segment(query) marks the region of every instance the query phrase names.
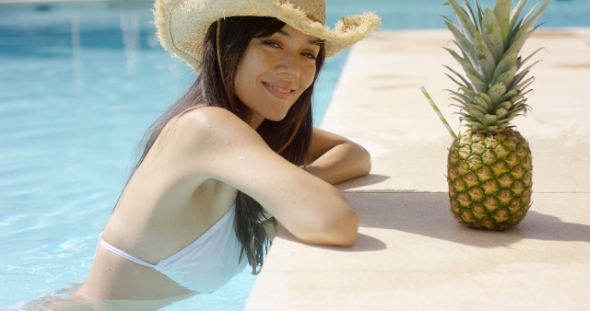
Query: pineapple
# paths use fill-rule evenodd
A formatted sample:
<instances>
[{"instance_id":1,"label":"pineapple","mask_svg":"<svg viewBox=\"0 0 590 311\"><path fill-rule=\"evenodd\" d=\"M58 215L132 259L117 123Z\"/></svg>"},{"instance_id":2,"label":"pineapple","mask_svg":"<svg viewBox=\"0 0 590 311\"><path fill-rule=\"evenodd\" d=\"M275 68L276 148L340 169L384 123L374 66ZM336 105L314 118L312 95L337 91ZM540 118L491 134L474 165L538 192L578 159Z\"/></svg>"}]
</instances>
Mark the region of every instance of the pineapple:
<instances>
[{"instance_id":1,"label":"pineapple","mask_svg":"<svg viewBox=\"0 0 590 311\"><path fill-rule=\"evenodd\" d=\"M454 140L449 150L447 172L451 212L458 221L470 227L502 231L518 224L525 216L531 204L532 184L532 156L528 143L510 123L516 116L523 115L529 110L526 100L527 88L534 81L534 77L526 77L535 62L527 67L523 66L539 49L523 60L519 54L525 42L538 27L532 25L544 11L550 2L537 3L533 9L520 20L519 16L527 1L520 0L511 12L511 0L498 0L493 10L487 7L484 11L476 0L476 15L466 0L461 0L463 7L454 0L448 0L459 23L459 27L447 17L443 17L448 28L452 33L461 53L445 48L462 67L467 78L447 66L452 73L446 75L459 85L458 91L449 90L451 99L456 102L462 124L468 128Z\"/></svg>"}]
</instances>

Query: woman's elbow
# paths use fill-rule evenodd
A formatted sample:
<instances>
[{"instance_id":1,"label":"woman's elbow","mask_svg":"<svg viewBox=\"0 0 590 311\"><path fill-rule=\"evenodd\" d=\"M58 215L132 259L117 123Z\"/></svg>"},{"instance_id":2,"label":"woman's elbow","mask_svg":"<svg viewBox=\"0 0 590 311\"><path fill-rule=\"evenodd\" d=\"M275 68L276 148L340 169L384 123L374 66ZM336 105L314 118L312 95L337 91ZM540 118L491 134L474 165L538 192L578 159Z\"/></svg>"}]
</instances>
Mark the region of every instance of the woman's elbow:
<instances>
[{"instance_id":1,"label":"woman's elbow","mask_svg":"<svg viewBox=\"0 0 590 311\"><path fill-rule=\"evenodd\" d=\"M360 222L360 220L357 214L353 212L351 216L350 217L349 223L347 227L344 231L338 245L345 247L349 247L353 246L357 239L358 235L358 230Z\"/></svg>"},{"instance_id":2,"label":"woman's elbow","mask_svg":"<svg viewBox=\"0 0 590 311\"><path fill-rule=\"evenodd\" d=\"M329 237L329 243L336 246L349 247L355 243L357 239L360 220L357 214L351 209L346 215L336 221L333 222L328 230L330 232Z\"/></svg>"},{"instance_id":3,"label":"woman's elbow","mask_svg":"<svg viewBox=\"0 0 590 311\"><path fill-rule=\"evenodd\" d=\"M365 148L358 144L353 143L354 148L354 152L355 166L354 164L355 169L355 173L356 177L365 176L369 174L372 168L371 161L371 157L369 152Z\"/></svg>"}]
</instances>

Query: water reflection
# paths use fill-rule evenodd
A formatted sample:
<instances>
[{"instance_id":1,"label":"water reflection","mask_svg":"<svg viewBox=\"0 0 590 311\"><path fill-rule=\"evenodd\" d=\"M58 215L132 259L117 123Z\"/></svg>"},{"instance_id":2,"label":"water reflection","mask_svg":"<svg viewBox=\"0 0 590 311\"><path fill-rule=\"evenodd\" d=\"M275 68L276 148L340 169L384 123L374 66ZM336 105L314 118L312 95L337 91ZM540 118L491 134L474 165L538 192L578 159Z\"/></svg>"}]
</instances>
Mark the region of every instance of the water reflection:
<instances>
[{"instance_id":1,"label":"water reflection","mask_svg":"<svg viewBox=\"0 0 590 311\"><path fill-rule=\"evenodd\" d=\"M126 58L126 65L128 72L132 73L135 66L138 55L140 51L139 41L140 35L139 19L137 13L132 12L128 12L122 11L120 14L120 21L122 32L124 46L124 50Z\"/></svg>"},{"instance_id":2,"label":"water reflection","mask_svg":"<svg viewBox=\"0 0 590 311\"><path fill-rule=\"evenodd\" d=\"M81 86L82 73L81 54L80 24L80 20L78 15L72 15L71 26L72 55L73 80L75 89Z\"/></svg>"},{"instance_id":3,"label":"water reflection","mask_svg":"<svg viewBox=\"0 0 590 311\"><path fill-rule=\"evenodd\" d=\"M188 294L159 300L107 300L89 299L75 295L81 284L75 284L70 287L58 290L47 296L27 302L17 303L2 310L9 311L13 310L26 311L41 311L45 310L58 311L118 311L122 310L131 311L155 311L171 305L175 302L189 298L197 293Z\"/></svg>"}]
</instances>

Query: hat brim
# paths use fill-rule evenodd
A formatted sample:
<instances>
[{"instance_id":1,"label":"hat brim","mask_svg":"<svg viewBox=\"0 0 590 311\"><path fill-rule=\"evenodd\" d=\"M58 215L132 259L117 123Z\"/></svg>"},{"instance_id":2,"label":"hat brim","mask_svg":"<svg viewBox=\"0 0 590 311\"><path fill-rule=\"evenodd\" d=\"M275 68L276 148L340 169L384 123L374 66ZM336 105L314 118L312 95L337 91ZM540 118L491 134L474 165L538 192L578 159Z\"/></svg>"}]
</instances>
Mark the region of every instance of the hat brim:
<instances>
[{"instance_id":1,"label":"hat brim","mask_svg":"<svg viewBox=\"0 0 590 311\"><path fill-rule=\"evenodd\" d=\"M219 19L234 16L264 16L275 17L297 30L325 41L326 58L337 54L366 37L381 24L380 18L373 12L367 12L361 15L344 16L338 23L333 31L321 23L310 18L302 11L287 2L283 3L272 0L245 0L241 1L229 0L156 0L154 13L157 30L157 35L163 47L176 57L190 65L195 71L200 72L203 50L203 44L204 38L211 24Z\"/></svg>"}]
</instances>

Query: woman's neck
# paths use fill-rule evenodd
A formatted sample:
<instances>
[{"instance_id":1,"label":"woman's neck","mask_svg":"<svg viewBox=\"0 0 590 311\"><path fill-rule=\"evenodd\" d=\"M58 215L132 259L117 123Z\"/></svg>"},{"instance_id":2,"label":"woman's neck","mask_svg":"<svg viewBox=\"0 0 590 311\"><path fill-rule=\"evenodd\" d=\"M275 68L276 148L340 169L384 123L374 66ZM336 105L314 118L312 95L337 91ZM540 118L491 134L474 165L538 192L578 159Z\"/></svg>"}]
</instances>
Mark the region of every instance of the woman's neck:
<instances>
[{"instance_id":1,"label":"woman's neck","mask_svg":"<svg viewBox=\"0 0 590 311\"><path fill-rule=\"evenodd\" d=\"M249 126L255 130L257 129L264 120L264 118L256 113L254 111L251 118L249 123L248 121Z\"/></svg>"}]
</instances>

